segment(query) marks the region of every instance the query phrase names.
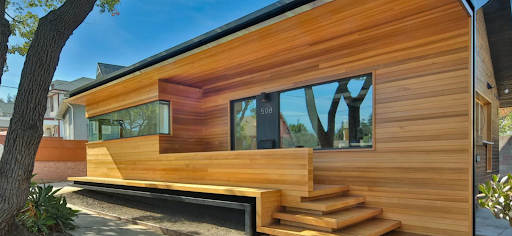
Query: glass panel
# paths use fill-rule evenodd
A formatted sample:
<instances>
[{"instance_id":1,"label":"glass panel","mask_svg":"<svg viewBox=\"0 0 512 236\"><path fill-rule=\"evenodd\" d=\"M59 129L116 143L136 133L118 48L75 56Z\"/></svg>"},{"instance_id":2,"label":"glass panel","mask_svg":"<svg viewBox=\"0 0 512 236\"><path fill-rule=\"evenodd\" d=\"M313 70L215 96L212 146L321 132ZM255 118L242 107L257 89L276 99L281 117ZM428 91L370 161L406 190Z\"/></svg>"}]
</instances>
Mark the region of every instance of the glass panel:
<instances>
[{"instance_id":1,"label":"glass panel","mask_svg":"<svg viewBox=\"0 0 512 236\"><path fill-rule=\"evenodd\" d=\"M170 113L169 102L163 101L157 101L133 107L94 117L89 119L89 141L106 140L132 137L156 134L170 134Z\"/></svg>"},{"instance_id":2,"label":"glass panel","mask_svg":"<svg viewBox=\"0 0 512 236\"><path fill-rule=\"evenodd\" d=\"M169 102L164 101L160 101L159 104L159 116L160 114L159 121L159 133L164 134L170 134L170 131L169 127L170 123L170 106Z\"/></svg>"},{"instance_id":3,"label":"glass panel","mask_svg":"<svg viewBox=\"0 0 512 236\"><path fill-rule=\"evenodd\" d=\"M233 102L233 111L232 115L234 122L234 135L233 140L234 144L233 149L236 150L252 150L256 149L256 100L253 98L242 101Z\"/></svg>"},{"instance_id":4,"label":"glass panel","mask_svg":"<svg viewBox=\"0 0 512 236\"><path fill-rule=\"evenodd\" d=\"M295 147L328 148L372 147L373 94L372 89L372 76L370 74L311 86L280 93L280 122L281 148L288 148Z\"/></svg>"}]
</instances>

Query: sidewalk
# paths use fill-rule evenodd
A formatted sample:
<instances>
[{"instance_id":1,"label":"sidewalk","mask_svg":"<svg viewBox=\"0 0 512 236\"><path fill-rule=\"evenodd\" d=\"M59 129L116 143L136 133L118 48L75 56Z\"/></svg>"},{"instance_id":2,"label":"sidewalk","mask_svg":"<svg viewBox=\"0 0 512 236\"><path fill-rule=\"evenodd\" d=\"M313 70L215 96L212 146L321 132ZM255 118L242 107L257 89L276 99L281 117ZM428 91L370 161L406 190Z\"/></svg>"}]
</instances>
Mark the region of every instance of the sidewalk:
<instances>
[{"instance_id":1,"label":"sidewalk","mask_svg":"<svg viewBox=\"0 0 512 236\"><path fill-rule=\"evenodd\" d=\"M505 220L500 219L496 219L488 209L478 208L475 213L476 217L475 222L476 220L476 236L508 236L512 235L512 229L508 222Z\"/></svg>"},{"instance_id":2,"label":"sidewalk","mask_svg":"<svg viewBox=\"0 0 512 236\"><path fill-rule=\"evenodd\" d=\"M80 227L76 229L68 232L69 233L76 236L97 236L106 235L133 236L160 236L163 234L159 234L144 227L110 219L98 215L93 212L68 204L68 208L69 207L76 210L80 210L78 217L75 219L75 223Z\"/></svg>"},{"instance_id":3,"label":"sidewalk","mask_svg":"<svg viewBox=\"0 0 512 236\"><path fill-rule=\"evenodd\" d=\"M41 183L37 185L40 186L42 186L47 185L45 186L52 185L54 187L54 191L56 189L61 189L73 183L71 181L67 181L65 182L61 182L47 183L43 183L45 184Z\"/></svg>"}]
</instances>

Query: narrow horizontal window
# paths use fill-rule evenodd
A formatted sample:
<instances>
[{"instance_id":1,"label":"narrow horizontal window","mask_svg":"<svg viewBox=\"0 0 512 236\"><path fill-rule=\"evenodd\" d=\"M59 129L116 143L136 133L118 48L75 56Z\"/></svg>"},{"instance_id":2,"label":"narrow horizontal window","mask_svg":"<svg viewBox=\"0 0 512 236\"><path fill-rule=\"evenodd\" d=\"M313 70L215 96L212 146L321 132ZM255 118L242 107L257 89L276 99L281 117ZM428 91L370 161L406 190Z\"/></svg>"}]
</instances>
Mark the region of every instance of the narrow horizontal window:
<instances>
[{"instance_id":1,"label":"narrow horizontal window","mask_svg":"<svg viewBox=\"0 0 512 236\"><path fill-rule=\"evenodd\" d=\"M133 137L158 134L170 134L171 125L170 122L170 103L167 101L156 101L105 114L95 117L89 118L89 133L88 137L90 141L108 140Z\"/></svg>"}]
</instances>

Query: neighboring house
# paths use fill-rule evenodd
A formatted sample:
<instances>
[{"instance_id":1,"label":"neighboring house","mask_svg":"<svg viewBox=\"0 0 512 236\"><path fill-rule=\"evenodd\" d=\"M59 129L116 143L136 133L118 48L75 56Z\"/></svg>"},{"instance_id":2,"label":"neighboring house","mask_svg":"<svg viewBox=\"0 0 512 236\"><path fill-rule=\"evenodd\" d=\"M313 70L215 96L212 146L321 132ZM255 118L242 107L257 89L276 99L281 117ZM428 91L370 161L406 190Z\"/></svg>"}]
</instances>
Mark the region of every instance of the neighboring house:
<instances>
[{"instance_id":1,"label":"neighboring house","mask_svg":"<svg viewBox=\"0 0 512 236\"><path fill-rule=\"evenodd\" d=\"M49 105L47 110L48 118L45 118L45 136L59 137L70 140L87 140L87 130L88 122L86 118L85 107L82 105L74 105L66 103L65 100L69 95L68 93L73 90L86 85L96 80L83 77L76 80L68 82L66 81L55 81L51 90L50 90L48 102ZM120 66L102 63L98 63L97 70L97 78L101 78L124 67Z\"/></svg>"},{"instance_id":2,"label":"neighboring house","mask_svg":"<svg viewBox=\"0 0 512 236\"><path fill-rule=\"evenodd\" d=\"M10 117L0 117L0 135L5 135L8 129L10 121Z\"/></svg>"},{"instance_id":3,"label":"neighboring house","mask_svg":"<svg viewBox=\"0 0 512 236\"><path fill-rule=\"evenodd\" d=\"M0 117L12 117L12 116L14 109L14 103L6 103L2 101L0 101Z\"/></svg>"},{"instance_id":4,"label":"neighboring house","mask_svg":"<svg viewBox=\"0 0 512 236\"><path fill-rule=\"evenodd\" d=\"M0 101L0 135L5 135L8 129L13 112L14 108L14 103L6 103L2 101Z\"/></svg>"},{"instance_id":5,"label":"neighboring house","mask_svg":"<svg viewBox=\"0 0 512 236\"><path fill-rule=\"evenodd\" d=\"M74 139L69 132L62 130L68 126L62 123L64 122L59 121L58 112L62 108L65 112L65 109L60 107L67 107L67 104L63 104L63 100L67 97L66 93L67 93L86 84L90 83L94 81L94 79L84 77L71 81L66 81L58 80L52 81L48 95L47 108L43 124L43 137L62 137L68 139ZM77 128L76 132L86 134L86 127L82 126ZM82 123L87 122L84 116L81 117ZM81 109L77 108L77 113L79 113ZM81 137L85 140L86 136ZM81 128L81 132L79 131Z\"/></svg>"},{"instance_id":6,"label":"neighboring house","mask_svg":"<svg viewBox=\"0 0 512 236\"><path fill-rule=\"evenodd\" d=\"M504 106L511 96L506 92L512 76L501 76L512 72L512 60L494 57L512 49L511 41L496 40L493 32L500 31L507 37L512 36L512 30L502 26L512 24L509 11L497 20L490 9L464 0L351 1L347 0L282 0L240 19L132 65L114 72L70 93L69 104L83 105L89 118L87 151L87 177L70 179L84 188L116 192L136 192L183 195L198 192L194 197L220 200L222 195L250 198L256 212L252 215L258 232L276 236L289 235L381 235L396 229L395 235L443 235L458 236L474 234L474 199L478 180L498 171L494 158L499 156L497 152L497 107ZM500 4L510 11L509 0L491 0L490 4ZM254 109L241 104L254 104Z\"/></svg>"},{"instance_id":7,"label":"neighboring house","mask_svg":"<svg viewBox=\"0 0 512 236\"><path fill-rule=\"evenodd\" d=\"M98 63L97 67L96 78L97 79L101 79L110 74L114 72L124 68L125 66L116 65L104 63Z\"/></svg>"}]
</instances>

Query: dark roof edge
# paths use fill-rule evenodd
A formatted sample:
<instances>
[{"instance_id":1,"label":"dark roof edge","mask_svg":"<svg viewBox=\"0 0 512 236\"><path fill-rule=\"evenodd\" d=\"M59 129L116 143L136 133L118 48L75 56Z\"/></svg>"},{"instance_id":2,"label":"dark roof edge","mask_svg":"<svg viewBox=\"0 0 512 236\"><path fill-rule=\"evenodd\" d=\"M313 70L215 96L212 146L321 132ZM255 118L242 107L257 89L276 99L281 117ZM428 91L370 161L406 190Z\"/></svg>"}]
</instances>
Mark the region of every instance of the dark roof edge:
<instances>
[{"instance_id":1,"label":"dark roof edge","mask_svg":"<svg viewBox=\"0 0 512 236\"><path fill-rule=\"evenodd\" d=\"M279 1L252 13L206 33L152 56L132 65L114 72L103 79L78 88L70 92L70 97L74 96L118 79L156 64L177 56L200 47L212 42L255 25L270 19L307 4L316 1L314 0L281 0Z\"/></svg>"}]
</instances>

